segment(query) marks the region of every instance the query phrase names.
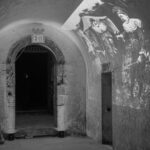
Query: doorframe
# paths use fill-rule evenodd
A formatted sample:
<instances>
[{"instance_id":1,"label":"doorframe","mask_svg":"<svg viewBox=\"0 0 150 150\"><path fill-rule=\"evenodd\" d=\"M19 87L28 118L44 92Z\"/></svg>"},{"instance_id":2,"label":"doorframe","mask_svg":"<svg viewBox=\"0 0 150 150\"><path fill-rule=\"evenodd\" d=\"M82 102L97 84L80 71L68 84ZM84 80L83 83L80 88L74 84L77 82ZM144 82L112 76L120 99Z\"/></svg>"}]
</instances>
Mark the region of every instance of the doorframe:
<instances>
[{"instance_id":1,"label":"doorframe","mask_svg":"<svg viewBox=\"0 0 150 150\"><path fill-rule=\"evenodd\" d=\"M102 95L103 93L103 89L102 85L103 81L102 80L103 80L102 76L108 73L110 73L111 77L111 109L110 107L111 111L111 143L107 144L113 147L113 72L107 68L109 66L106 66L110 64L104 64L106 68L105 72L104 69L101 74L101 89ZM106 144L104 143L103 142L104 142L103 139L104 141L103 136L103 109L104 111L103 104L103 96L102 97L102 101L101 99L102 102L102 144Z\"/></svg>"},{"instance_id":2,"label":"doorframe","mask_svg":"<svg viewBox=\"0 0 150 150\"><path fill-rule=\"evenodd\" d=\"M6 97L7 101L11 104L8 109L9 109L8 112L9 113L8 122L9 129L8 130L9 133L14 133L16 132L15 117L15 98L16 100L15 93L15 82L16 84L15 77L15 65L16 57L20 51L21 50L27 46L32 45L34 45L32 42L31 39L31 35L29 35L14 43L9 51L6 61ZM54 102L55 108L54 106L55 112L54 116L55 120L55 126L58 126L57 117L58 106L57 105L57 94L58 96L57 89L58 82L57 76L61 76L59 75L62 74L62 79L64 76L63 77L64 71L64 69L63 68L61 73L57 71L60 65L64 68L65 62L65 58L62 52L58 46L50 39L47 37L45 37L45 43L36 43L35 45L40 45L40 46L44 47L50 51L53 55L54 56L56 61L54 66L55 72L54 89L55 87L54 98Z\"/></svg>"}]
</instances>

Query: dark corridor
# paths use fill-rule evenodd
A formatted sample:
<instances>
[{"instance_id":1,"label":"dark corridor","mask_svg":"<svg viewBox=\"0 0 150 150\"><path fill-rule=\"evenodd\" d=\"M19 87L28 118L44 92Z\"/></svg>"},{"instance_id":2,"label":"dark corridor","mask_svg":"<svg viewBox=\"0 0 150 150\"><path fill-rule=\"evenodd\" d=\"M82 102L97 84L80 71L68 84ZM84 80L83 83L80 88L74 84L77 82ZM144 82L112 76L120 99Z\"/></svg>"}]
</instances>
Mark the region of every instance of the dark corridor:
<instances>
[{"instance_id":1,"label":"dark corridor","mask_svg":"<svg viewBox=\"0 0 150 150\"><path fill-rule=\"evenodd\" d=\"M20 128L21 127L26 127L43 126L54 123L55 112L54 111L54 95L55 89L54 85L55 73L54 65L55 63L53 54L43 47L38 45L30 45L32 46L28 46L21 50L16 59L15 70L16 68L16 126ZM29 119L30 121L27 120Z\"/></svg>"},{"instance_id":2,"label":"dark corridor","mask_svg":"<svg viewBox=\"0 0 150 150\"><path fill-rule=\"evenodd\" d=\"M16 104L16 109L21 111L36 110L43 109L47 109L48 104L47 103L47 59L47 54L45 53L39 54L41 53L23 53L17 62L16 65L16 92L17 90L16 99L17 99Z\"/></svg>"}]
</instances>

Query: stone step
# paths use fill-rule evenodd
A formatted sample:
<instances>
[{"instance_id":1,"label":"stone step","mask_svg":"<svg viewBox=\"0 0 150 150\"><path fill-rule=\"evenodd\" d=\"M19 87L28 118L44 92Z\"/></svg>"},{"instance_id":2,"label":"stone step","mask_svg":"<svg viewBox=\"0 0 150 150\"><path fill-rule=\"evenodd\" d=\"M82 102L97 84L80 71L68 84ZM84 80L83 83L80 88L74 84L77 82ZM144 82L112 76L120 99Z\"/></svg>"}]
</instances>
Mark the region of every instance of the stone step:
<instances>
[{"instance_id":1,"label":"stone step","mask_svg":"<svg viewBox=\"0 0 150 150\"><path fill-rule=\"evenodd\" d=\"M23 138L29 138L40 137L49 136L53 136L53 137L58 135L58 133L56 129L54 128L23 128L25 129L20 129L15 133L15 137L16 139Z\"/></svg>"}]
</instances>

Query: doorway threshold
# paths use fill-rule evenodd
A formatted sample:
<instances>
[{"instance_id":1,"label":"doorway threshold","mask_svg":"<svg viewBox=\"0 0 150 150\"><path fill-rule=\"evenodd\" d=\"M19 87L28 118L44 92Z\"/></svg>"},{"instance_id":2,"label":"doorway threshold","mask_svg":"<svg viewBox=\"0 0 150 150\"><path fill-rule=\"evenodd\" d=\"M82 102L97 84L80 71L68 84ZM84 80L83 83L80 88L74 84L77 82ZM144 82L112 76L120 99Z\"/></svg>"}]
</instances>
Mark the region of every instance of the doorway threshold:
<instances>
[{"instance_id":1,"label":"doorway threshold","mask_svg":"<svg viewBox=\"0 0 150 150\"><path fill-rule=\"evenodd\" d=\"M59 134L58 133L56 129L52 127L46 128L35 128L29 127L31 128L22 128L22 129L20 128L15 134L15 138L18 139L24 138L28 139L26 138L42 137L47 137L47 136L51 137L55 137Z\"/></svg>"},{"instance_id":2,"label":"doorway threshold","mask_svg":"<svg viewBox=\"0 0 150 150\"><path fill-rule=\"evenodd\" d=\"M55 128L54 121L54 116L49 113L48 111L44 110L32 110L30 111L17 111L16 114L16 129L17 131L15 135L15 138L31 138L37 136L56 136L57 132Z\"/></svg>"}]
</instances>

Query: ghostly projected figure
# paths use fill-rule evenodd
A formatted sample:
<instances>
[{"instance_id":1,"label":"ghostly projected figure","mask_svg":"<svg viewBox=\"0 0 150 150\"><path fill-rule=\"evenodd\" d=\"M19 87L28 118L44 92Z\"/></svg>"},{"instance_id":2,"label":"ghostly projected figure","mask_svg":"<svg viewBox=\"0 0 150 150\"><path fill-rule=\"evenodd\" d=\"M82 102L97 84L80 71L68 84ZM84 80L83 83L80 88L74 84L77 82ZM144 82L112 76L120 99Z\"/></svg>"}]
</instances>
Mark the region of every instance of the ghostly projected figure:
<instances>
[{"instance_id":1,"label":"ghostly projected figure","mask_svg":"<svg viewBox=\"0 0 150 150\"><path fill-rule=\"evenodd\" d=\"M123 33L117 36L117 38L121 38L125 41L123 42L127 42L126 49L139 50L143 49L144 45L144 38L143 34L142 23L140 19L134 18L129 18L129 17L122 9L118 7L114 7L113 10L113 12L116 12L119 18L122 20L123 24L122 24L124 31Z\"/></svg>"},{"instance_id":2,"label":"ghostly projected figure","mask_svg":"<svg viewBox=\"0 0 150 150\"><path fill-rule=\"evenodd\" d=\"M117 49L115 46L113 38L113 34L119 33L119 31L117 28L109 18L105 16L101 17L88 16L84 16L80 19L82 19L83 25L83 31L84 37L86 41L88 46L89 46L89 52L91 52L95 55L99 54L103 56L108 58L108 56L113 56L117 53Z\"/></svg>"},{"instance_id":3,"label":"ghostly projected figure","mask_svg":"<svg viewBox=\"0 0 150 150\"><path fill-rule=\"evenodd\" d=\"M111 61L110 59L116 54L118 50L117 49L115 46L114 40L115 36L114 35L119 33L119 31L117 28L109 18L105 16L98 17L92 16L81 16L81 24L79 28L79 32L82 37L84 38L86 43L88 47L89 53L91 53L94 58L93 65L94 63L95 68L97 68L97 73L100 73L101 69L101 63L107 63Z\"/></svg>"},{"instance_id":4,"label":"ghostly projected figure","mask_svg":"<svg viewBox=\"0 0 150 150\"><path fill-rule=\"evenodd\" d=\"M128 69L125 65L122 66L124 74L128 74L128 75L130 78L130 84L128 83L127 85L124 81L126 80L122 80L123 82L123 86L128 89L130 89L132 98L138 98L136 99L137 103L135 104L138 104L138 100L140 102L143 85L142 76L143 76L144 68L144 63L141 63L141 53L143 53L145 45L144 40L144 36L142 27L142 23L140 19L136 18L129 18L129 17L122 9L118 7L114 7L112 12L116 12L117 16L120 18L123 23L122 25L124 32L123 30L122 34L117 35L117 38L122 38L124 42L125 50L124 52L125 56L126 59L122 60L124 65L127 58L131 61L130 62ZM123 76L122 77L123 79Z\"/></svg>"}]
</instances>

